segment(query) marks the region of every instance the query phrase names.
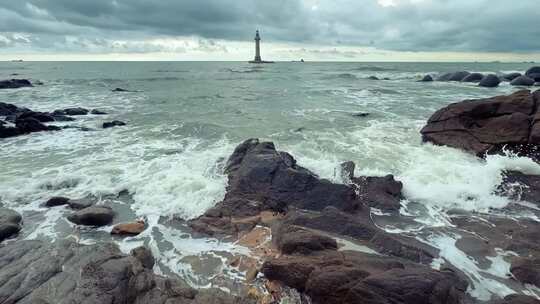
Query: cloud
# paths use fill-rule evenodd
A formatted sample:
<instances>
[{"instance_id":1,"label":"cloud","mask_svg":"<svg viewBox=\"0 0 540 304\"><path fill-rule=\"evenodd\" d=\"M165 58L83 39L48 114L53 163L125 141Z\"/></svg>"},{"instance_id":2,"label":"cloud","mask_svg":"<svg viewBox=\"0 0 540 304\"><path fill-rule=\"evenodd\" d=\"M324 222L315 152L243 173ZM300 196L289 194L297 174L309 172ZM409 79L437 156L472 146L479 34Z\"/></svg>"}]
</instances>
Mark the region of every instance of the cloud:
<instances>
[{"instance_id":1,"label":"cloud","mask_svg":"<svg viewBox=\"0 0 540 304\"><path fill-rule=\"evenodd\" d=\"M192 51L228 53L227 41L252 41L254 29L261 29L264 41L310 45L324 45L330 48L319 51L331 55L332 49L344 46L368 47L392 51L415 52L425 51L484 52L540 52L540 43L537 24L540 17L537 0L521 0L510 3L504 0L275 0L98 0L29 0L25 1L5 1L0 6L0 49L6 51L40 52L45 51L88 52L187 52ZM349 50L338 55L354 57L358 54Z\"/></svg>"}]
</instances>

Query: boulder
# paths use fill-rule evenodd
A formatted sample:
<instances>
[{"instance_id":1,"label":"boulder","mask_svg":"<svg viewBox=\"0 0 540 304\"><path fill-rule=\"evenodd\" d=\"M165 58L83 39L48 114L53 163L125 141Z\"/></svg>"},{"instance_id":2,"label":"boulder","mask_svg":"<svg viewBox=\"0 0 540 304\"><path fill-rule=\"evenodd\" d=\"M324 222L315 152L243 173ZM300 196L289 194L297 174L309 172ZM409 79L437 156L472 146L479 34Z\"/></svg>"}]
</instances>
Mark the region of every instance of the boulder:
<instances>
[{"instance_id":1,"label":"boulder","mask_svg":"<svg viewBox=\"0 0 540 304\"><path fill-rule=\"evenodd\" d=\"M52 207L64 205L68 205L70 200L68 199L70 198L62 197L53 197L46 201L44 205L47 207Z\"/></svg>"},{"instance_id":2,"label":"boulder","mask_svg":"<svg viewBox=\"0 0 540 304\"><path fill-rule=\"evenodd\" d=\"M126 124L126 123L121 121L115 120L114 121L108 122L103 123L102 127L105 129L108 128L110 128L118 126L125 126Z\"/></svg>"},{"instance_id":3,"label":"boulder","mask_svg":"<svg viewBox=\"0 0 540 304\"><path fill-rule=\"evenodd\" d=\"M429 119L427 124L421 131L423 141L458 148L482 156L486 153L500 153L504 147L522 155L528 155L532 157L529 145L536 145L535 139L536 129L540 127L534 118L536 114L536 103L540 95L538 91L532 94L527 90L522 90L510 95L476 100L468 100L450 105L434 113Z\"/></svg>"},{"instance_id":4,"label":"boulder","mask_svg":"<svg viewBox=\"0 0 540 304\"><path fill-rule=\"evenodd\" d=\"M194 290L178 277L167 278L154 274L150 266L148 249L135 249L132 255L124 255L114 243L100 243L92 245L81 245L69 240L55 242L32 240L16 241L0 248L0 303L71 303L104 304L129 303L138 304L161 304L218 303L229 304L251 303L253 302L211 289Z\"/></svg>"},{"instance_id":5,"label":"boulder","mask_svg":"<svg viewBox=\"0 0 540 304\"><path fill-rule=\"evenodd\" d=\"M315 251L321 251L327 249L337 249L337 243L335 239L309 230L298 226L285 224L281 224L276 228L272 230L272 235L273 241L281 252L285 254L291 254L295 253L308 254Z\"/></svg>"},{"instance_id":6,"label":"boulder","mask_svg":"<svg viewBox=\"0 0 540 304\"><path fill-rule=\"evenodd\" d=\"M144 231L145 227L145 222L141 220L138 221L129 223L122 223L115 225L111 231L111 234L124 235L137 235Z\"/></svg>"},{"instance_id":7,"label":"boulder","mask_svg":"<svg viewBox=\"0 0 540 304\"><path fill-rule=\"evenodd\" d=\"M426 75L419 81L422 82L432 82L434 80L432 76L430 75Z\"/></svg>"},{"instance_id":8,"label":"boulder","mask_svg":"<svg viewBox=\"0 0 540 304\"><path fill-rule=\"evenodd\" d=\"M534 85L535 81L531 78L527 76L520 76L512 80L510 84L514 86L530 86Z\"/></svg>"},{"instance_id":9,"label":"boulder","mask_svg":"<svg viewBox=\"0 0 540 304\"><path fill-rule=\"evenodd\" d=\"M112 221L114 216L114 212L111 208L103 206L92 206L80 210L68 216L68 220L73 223L80 225L91 226L102 226L109 225Z\"/></svg>"},{"instance_id":10,"label":"boulder","mask_svg":"<svg viewBox=\"0 0 540 304\"><path fill-rule=\"evenodd\" d=\"M488 74L480 81L479 86L484 87L497 87L500 83L501 81L497 75L493 74Z\"/></svg>"},{"instance_id":11,"label":"boulder","mask_svg":"<svg viewBox=\"0 0 540 304\"><path fill-rule=\"evenodd\" d=\"M0 208L0 242L17 234L21 230L21 226L20 226L22 219L21 215L15 211L5 208Z\"/></svg>"},{"instance_id":12,"label":"boulder","mask_svg":"<svg viewBox=\"0 0 540 304\"><path fill-rule=\"evenodd\" d=\"M56 110L52 113L55 115L65 115L70 116L87 115L89 112L89 110L84 108L79 107L75 107L73 108L69 108L58 110Z\"/></svg>"},{"instance_id":13,"label":"boulder","mask_svg":"<svg viewBox=\"0 0 540 304\"><path fill-rule=\"evenodd\" d=\"M354 174L356 165L355 163L351 161L348 161L341 164L340 165L340 177L341 177L343 181L347 181L351 182L354 177Z\"/></svg>"},{"instance_id":14,"label":"boulder","mask_svg":"<svg viewBox=\"0 0 540 304\"><path fill-rule=\"evenodd\" d=\"M526 71L525 75L534 80L537 82L540 82L540 66L534 66L536 67L532 67Z\"/></svg>"},{"instance_id":15,"label":"boulder","mask_svg":"<svg viewBox=\"0 0 540 304\"><path fill-rule=\"evenodd\" d=\"M25 79L12 79L8 80L4 80L0 81L0 89L13 89L25 87L32 87L32 85L30 81Z\"/></svg>"},{"instance_id":16,"label":"boulder","mask_svg":"<svg viewBox=\"0 0 540 304\"><path fill-rule=\"evenodd\" d=\"M463 82L480 82L484 77L484 75L480 73L471 73L461 80Z\"/></svg>"},{"instance_id":17,"label":"boulder","mask_svg":"<svg viewBox=\"0 0 540 304\"><path fill-rule=\"evenodd\" d=\"M470 74L469 72L465 71L459 71L457 72L447 73L442 75L437 78L437 81L461 81Z\"/></svg>"},{"instance_id":18,"label":"boulder","mask_svg":"<svg viewBox=\"0 0 540 304\"><path fill-rule=\"evenodd\" d=\"M153 268L155 264L155 259L152 254L150 250L145 247L141 246L131 250L130 254L139 260L145 268L149 269L153 269Z\"/></svg>"},{"instance_id":19,"label":"boulder","mask_svg":"<svg viewBox=\"0 0 540 304\"><path fill-rule=\"evenodd\" d=\"M517 78L521 76L522 76L522 74L517 72L512 73L506 74L502 76L502 79L506 81L512 81Z\"/></svg>"},{"instance_id":20,"label":"boulder","mask_svg":"<svg viewBox=\"0 0 540 304\"><path fill-rule=\"evenodd\" d=\"M520 257L513 260L511 266L510 271L515 278L522 283L527 284L535 285L536 287L540 287L540 257L530 258L524 258Z\"/></svg>"}]
</instances>

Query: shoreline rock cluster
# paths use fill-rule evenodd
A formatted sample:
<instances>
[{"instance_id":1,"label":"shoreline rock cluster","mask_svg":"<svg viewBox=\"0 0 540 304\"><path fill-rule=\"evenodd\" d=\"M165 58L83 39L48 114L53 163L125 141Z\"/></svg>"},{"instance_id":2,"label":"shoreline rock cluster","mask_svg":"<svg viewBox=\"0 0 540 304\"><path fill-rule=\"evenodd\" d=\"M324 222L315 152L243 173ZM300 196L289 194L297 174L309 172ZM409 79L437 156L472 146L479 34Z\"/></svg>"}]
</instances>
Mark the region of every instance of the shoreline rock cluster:
<instances>
[{"instance_id":1,"label":"shoreline rock cluster","mask_svg":"<svg viewBox=\"0 0 540 304\"><path fill-rule=\"evenodd\" d=\"M502 75L490 74L485 75L481 73L464 71L445 73L435 78L431 75L426 75L419 81L422 82L443 81L447 82L450 81L456 82L475 83L482 87L497 87L501 82L505 81L510 82L510 85L515 86L531 86L540 83L540 67L532 67L523 74L519 73L511 73Z\"/></svg>"}]
</instances>

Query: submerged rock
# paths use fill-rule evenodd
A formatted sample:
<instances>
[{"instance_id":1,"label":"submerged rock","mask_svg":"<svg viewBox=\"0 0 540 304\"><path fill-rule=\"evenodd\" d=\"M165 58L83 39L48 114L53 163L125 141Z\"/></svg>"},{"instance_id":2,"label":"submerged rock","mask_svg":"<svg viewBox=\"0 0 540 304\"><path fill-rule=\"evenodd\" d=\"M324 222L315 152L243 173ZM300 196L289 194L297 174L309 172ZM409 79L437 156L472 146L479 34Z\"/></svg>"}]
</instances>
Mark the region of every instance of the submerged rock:
<instances>
[{"instance_id":1,"label":"submerged rock","mask_svg":"<svg viewBox=\"0 0 540 304\"><path fill-rule=\"evenodd\" d=\"M31 87L33 86L29 80L25 79L12 79L8 80L1 80L0 83L0 89L12 89L26 87Z\"/></svg>"},{"instance_id":2,"label":"submerged rock","mask_svg":"<svg viewBox=\"0 0 540 304\"><path fill-rule=\"evenodd\" d=\"M204 303L222 303L229 304L250 302L214 289L195 290L178 278L166 278L154 274L150 267L151 253L146 249L135 249L132 255L125 255L113 243L101 243L93 245L80 245L70 241L60 241L53 243L36 241L19 241L0 247L0 289L0 303L73 303L102 304L131 303L135 304Z\"/></svg>"},{"instance_id":3,"label":"submerged rock","mask_svg":"<svg viewBox=\"0 0 540 304\"><path fill-rule=\"evenodd\" d=\"M76 108L69 108L58 110L56 110L52 113L55 115L63 115L72 116L87 115L89 112L89 110L84 108L78 107L74 107Z\"/></svg>"},{"instance_id":4,"label":"submerged rock","mask_svg":"<svg viewBox=\"0 0 540 304\"><path fill-rule=\"evenodd\" d=\"M484 87L497 87L500 83L501 81L497 75L493 74L489 74L482 78L482 79L479 84L479 86Z\"/></svg>"},{"instance_id":5,"label":"submerged rock","mask_svg":"<svg viewBox=\"0 0 540 304\"><path fill-rule=\"evenodd\" d=\"M430 82L434 81L433 77L432 76L428 74L429 75L425 75L420 81L421 82Z\"/></svg>"},{"instance_id":6,"label":"submerged rock","mask_svg":"<svg viewBox=\"0 0 540 304\"><path fill-rule=\"evenodd\" d=\"M510 84L514 86L530 86L534 85L535 82L534 79L530 78L526 76L520 76L512 80Z\"/></svg>"},{"instance_id":7,"label":"submerged rock","mask_svg":"<svg viewBox=\"0 0 540 304\"><path fill-rule=\"evenodd\" d=\"M131 91L126 89L120 88L116 88L111 91L113 92L129 92Z\"/></svg>"},{"instance_id":8,"label":"submerged rock","mask_svg":"<svg viewBox=\"0 0 540 304\"><path fill-rule=\"evenodd\" d=\"M110 128L118 126L125 126L126 124L126 123L121 121L115 120L114 121L108 122L103 123L102 127L105 129L108 128Z\"/></svg>"},{"instance_id":9,"label":"submerged rock","mask_svg":"<svg viewBox=\"0 0 540 304\"><path fill-rule=\"evenodd\" d=\"M512 150L524 155L534 156L534 152L530 146L540 143L537 139L535 134L540 132L540 124L536 124L536 104L540 96L540 91L533 93L527 90L522 90L510 95L476 100L469 100L452 104L434 113L429 119L427 124L421 131L424 141L457 148L482 156L486 153L499 153L504 148Z\"/></svg>"},{"instance_id":10,"label":"submerged rock","mask_svg":"<svg viewBox=\"0 0 540 304\"><path fill-rule=\"evenodd\" d=\"M114 216L114 212L111 208L103 206L92 206L80 210L68 216L68 220L74 223L79 225L92 226L102 226L109 225L112 221Z\"/></svg>"},{"instance_id":11,"label":"submerged rock","mask_svg":"<svg viewBox=\"0 0 540 304\"><path fill-rule=\"evenodd\" d=\"M48 126L43 124L39 121L37 119L33 118L29 117L31 118L18 119L16 120L15 125L18 130L19 130L20 134L24 134L36 132L47 131L55 131L60 130L60 128L55 126Z\"/></svg>"},{"instance_id":12,"label":"submerged rock","mask_svg":"<svg viewBox=\"0 0 540 304\"><path fill-rule=\"evenodd\" d=\"M104 115L109 114L105 112L98 109L94 109L92 110L91 110L90 114L97 115Z\"/></svg>"},{"instance_id":13,"label":"submerged rock","mask_svg":"<svg viewBox=\"0 0 540 304\"><path fill-rule=\"evenodd\" d=\"M21 230L21 226L20 226L22 219L21 215L15 211L5 208L0 208L0 242L17 234Z\"/></svg>"},{"instance_id":14,"label":"submerged rock","mask_svg":"<svg viewBox=\"0 0 540 304\"><path fill-rule=\"evenodd\" d=\"M369 80L380 80L378 77L374 76L370 76L366 78Z\"/></svg>"}]
</instances>

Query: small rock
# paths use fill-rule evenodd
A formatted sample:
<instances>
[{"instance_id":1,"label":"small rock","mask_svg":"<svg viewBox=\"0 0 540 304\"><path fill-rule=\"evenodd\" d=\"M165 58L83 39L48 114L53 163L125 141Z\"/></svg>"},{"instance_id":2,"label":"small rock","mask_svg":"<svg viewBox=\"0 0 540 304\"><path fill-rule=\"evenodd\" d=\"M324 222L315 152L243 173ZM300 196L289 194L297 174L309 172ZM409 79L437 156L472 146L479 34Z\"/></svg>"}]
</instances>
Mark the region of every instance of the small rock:
<instances>
[{"instance_id":1,"label":"small rock","mask_svg":"<svg viewBox=\"0 0 540 304\"><path fill-rule=\"evenodd\" d=\"M380 80L378 77L374 76L370 76L366 79L371 80Z\"/></svg>"},{"instance_id":2,"label":"small rock","mask_svg":"<svg viewBox=\"0 0 540 304\"><path fill-rule=\"evenodd\" d=\"M425 75L420 81L421 82L432 82L434 80L432 76L428 74L429 75Z\"/></svg>"},{"instance_id":3,"label":"small rock","mask_svg":"<svg viewBox=\"0 0 540 304\"><path fill-rule=\"evenodd\" d=\"M352 116L355 117L366 117L370 115L370 113L362 112L358 112L360 113L353 113Z\"/></svg>"},{"instance_id":4,"label":"small rock","mask_svg":"<svg viewBox=\"0 0 540 304\"><path fill-rule=\"evenodd\" d=\"M89 226L104 226L109 224L113 221L114 213L111 208L103 206L93 206L78 211L68 216L68 220L75 224Z\"/></svg>"},{"instance_id":5,"label":"small rock","mask_svg":"<svg viewBox=\"0 0 540 304\"><path fill-rule=\"evenodd\" d=\"M20 131L21 134L28 133L44 131L51 131L60 130L60 128L55 126L47 126L38 121L37 119L33 118L26 118L24 119L17 119L15 123L16 124L16 128Z\"/></svg>"},{"instance_id":6,"label":"small rock","mask_svg":"<svg viewBox=\"0 0 540 304\"><path fill-rule=\"evenodd\" d=\"M32 87L32 85L30 81L25 79L12 79L10 80L6 80L0 81L0 89L12 89L24 87Z\"/></svg>"},{"instance_id":7,"label":"small rock","mask_svg":"<svg viewBox=\"0 0 540 304\"><path fill-rule=\"evenodd\" d=\"M68 108L61 110L55 110L53 113L53 115L65 115L72 116L83 115L87 115L89 112L89 110L84 108L78 107L74 107L76 108Z\"/></svg>"},{"instance_id":8,"label":"small rock","mask_svg":"<svg viewBox=\"0 0 540 304\"><path fill-rule=\"evenodd\" d=\"M530 86L534 85L535 81L535 80L527 76L520 76L512 80L510 84L514 86Z\"/></svg>"},{"instance_id":9,"label":"small rock","mask_svg":"<svg viewBox=\"0 0 540 304\"><path fill-rule=\"evenodd\" d=\"M63 197L53 197L49 199L45 204L46 207L53 207L58 206L65 205L69 204L70 201L69 198Z\"/></svg>"},{"instance_id":10,"label":"small rock","mask_svg":"<svg viewBox=\"0 0 540 304\"><path fill-rule=\"evenodd\" d=\"M350 181L354 178L355 164L353 161L348 161L341 164L340 165L340 172L341 178L345 181Z\"/></svg>"},{"instance_id":11,"label":"small rock","mask_svg":"<svg viewBox=\"0 0 540 304\"><path fill-rule=\"evenodd\" d=\"M125 126L126 124L126 123L121 121L115 120L116 121L108 122L103 123L103 129L110 128L118 126Z\"/></svg>"},{"instance_id":12,"label":"small rock","mask_svg":"<svg viewBox=\"0 0 540 304\"><path fill-rule=\"evenodd\" d=\"M125 235L137 235L144 231L145 227L145 222L142 220L138 220L138 221L130 223L124 223L118 224L114 226L111 232L111 234Z\"/></svg>"},{"instance_id":13,"label":"small rock","mask_svg":"<svg viewBox=\"0 0 540 304\"><path fill-rule=\"evenodd\" d=\"M448 73L444 74L437 78L438 81L461 81L470 74L469 72L465 71L460 71L458 72Z\"/></svg>"},{"instance_id":14,"label":"small rock","mask_svg":"<svg viewBox=\"0 0 540 304\"><path fill-rule=\"evenodd\" d=\"M131 91L121 88L116 88L111 91L113 92L129 92Z\"/></svg>"},{"instance_id":15,"label":"small rock","mask_svg":"<svg viewBox=\"0 0 540 304\"><path fill-rule=\"evenodd\" d=\"M93 109L90 113L94 115L104 115L109 114L105 112L97 109Z\"/></svg>"},{"instance_id":16,"label":"small rock","mask_svg":"<svg viewBox=\"0 0 540 304\"><path fill-rule=\"evenodd\" d=\"M479 86L484 87L496 87L500 84L501 80L494 74L488 74L480 81Z\"/></svg>"},{"instance_id":17,"label":"small rock","mask_svg":"<svg viewBox=\"0 0 540 304\"><path fill-rule=\"evenodd\" d=\"M68 204L71 209L79 210L87 208L92 206L97 202L96 198L90 196L88 197L77 199L70 199Z\"/></svg>"},{"instance_id":18,"label":"small rock","mask_svg":"<svg viewBox=\"0 0 540 304\"><path fill-rule=\"evenodd\" d=\"M253 282L256 279L259 272L259 269L255 267L254 267L250 269L249 269L246 274L246 282L251 283L249 282Z\"/></svg>"},{"instance_id":19,"label":"small rock","mask_svg":"<svg viewBox=\"0 0 540 304\"><path fill-rule=\"evenodd\" d=\"M0 242L18 233L21 229L20 225L22 218L20 214L10 209L4 208L0 208Z\"/></svg>"},{"instance_id":20,"label":"small rock","mask_svg":"<svg viewBox=\"0 0 540 304\"><path fill-rule=\"evenodd\" d=\"M471 73L463 79L462 78L462 82L480 82L484 77L484 75L480 73Z\"/></svg>"}]
</instances>

